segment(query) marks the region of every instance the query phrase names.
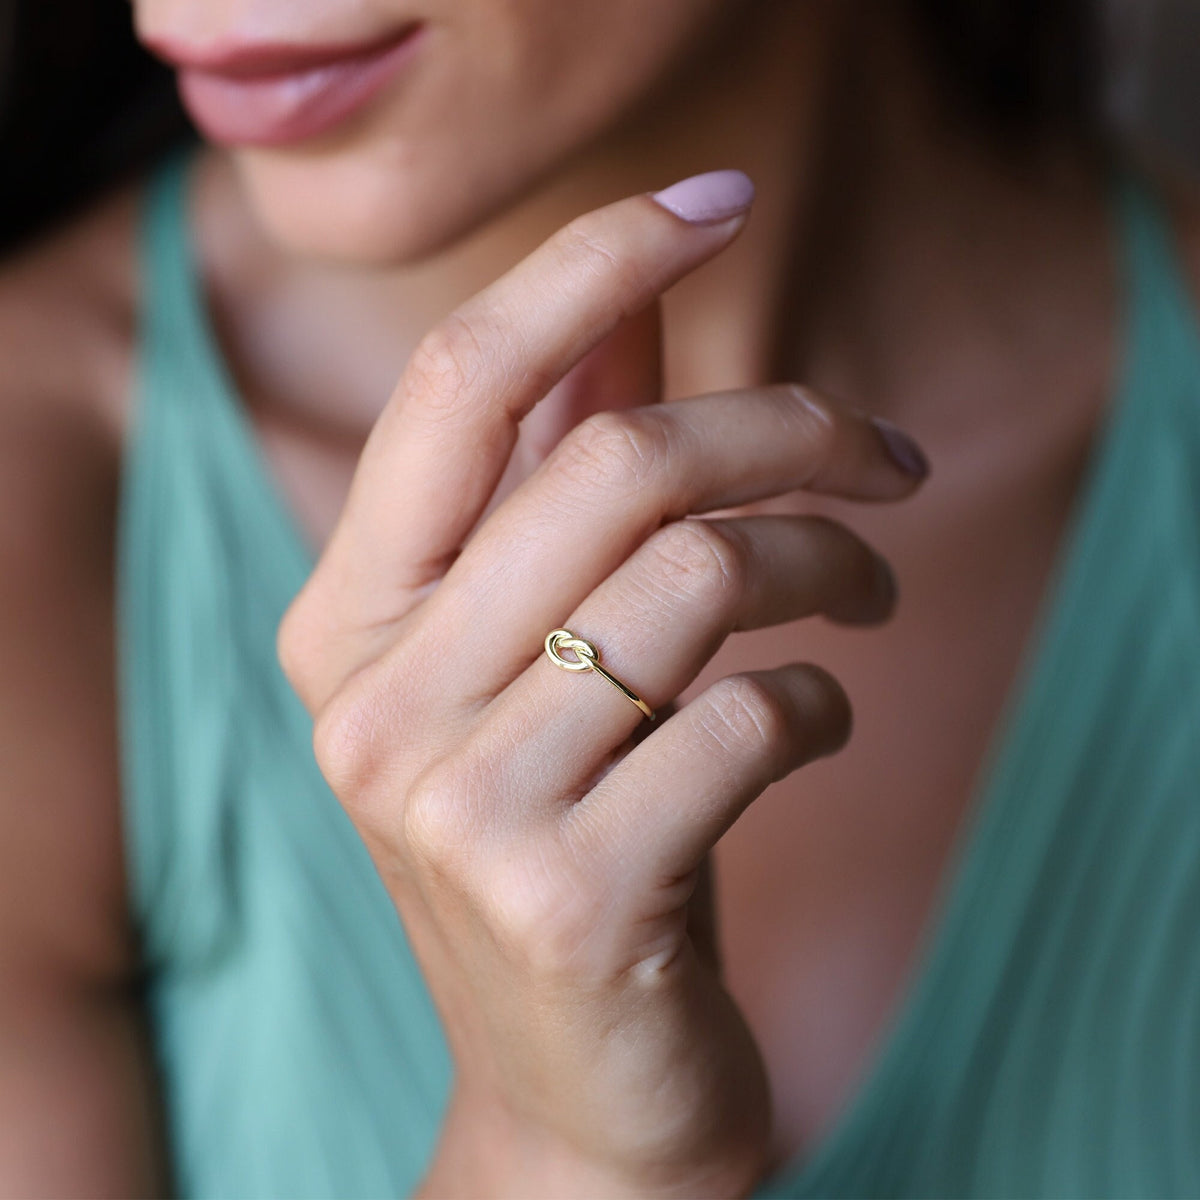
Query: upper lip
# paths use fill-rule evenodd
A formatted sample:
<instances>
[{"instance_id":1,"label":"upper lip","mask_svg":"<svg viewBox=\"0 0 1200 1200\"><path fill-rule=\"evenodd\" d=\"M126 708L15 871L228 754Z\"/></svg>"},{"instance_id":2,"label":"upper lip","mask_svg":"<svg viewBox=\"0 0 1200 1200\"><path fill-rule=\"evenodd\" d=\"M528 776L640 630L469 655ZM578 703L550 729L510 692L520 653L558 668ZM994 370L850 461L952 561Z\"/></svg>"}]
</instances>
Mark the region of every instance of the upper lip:
<instances>
[{"instance_id":1,"label":"upper lip","mask_svg":"<svg viewBox=\"0 0 1200 1200\"><path fill-rule=\"evenodd\" d=\"M380 36L355 42L323 43L297 43L221 40L200 44L175 39L165 35L145 35L142 42L151 52L177 66L234 78L270 77L305 71L348 58L367 54L398 42L418 28L415 22Z\"/></svg>"}]
</instances>

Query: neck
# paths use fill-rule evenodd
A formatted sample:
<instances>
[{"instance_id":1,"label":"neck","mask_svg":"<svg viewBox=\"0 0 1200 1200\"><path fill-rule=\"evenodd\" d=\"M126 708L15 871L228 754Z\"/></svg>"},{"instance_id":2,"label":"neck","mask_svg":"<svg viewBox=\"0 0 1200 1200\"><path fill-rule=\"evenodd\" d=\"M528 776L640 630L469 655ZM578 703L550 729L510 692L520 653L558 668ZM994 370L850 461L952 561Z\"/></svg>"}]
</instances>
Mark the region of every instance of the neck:
<instances>
[{"instance_id":1,"label":"neck","mask_svg":"<svg viewBox=\"0 0 1200 1200\"><path fill-rule=\"evenodd\" d=\"M1098 153L1056 138L1002 141L959 117L935 85L916 38L893 8L887 13L871 9L875 36L841 57L848 65L831 100L832 121L820 170L825 183L795 261L786 327L795 334L775 371L810 382L921 432L1012 420L1022 402L1033 411L1051 394L1075 396L1108 384L1117 280L1104 175Z\"/></svg>"}]
</instances>

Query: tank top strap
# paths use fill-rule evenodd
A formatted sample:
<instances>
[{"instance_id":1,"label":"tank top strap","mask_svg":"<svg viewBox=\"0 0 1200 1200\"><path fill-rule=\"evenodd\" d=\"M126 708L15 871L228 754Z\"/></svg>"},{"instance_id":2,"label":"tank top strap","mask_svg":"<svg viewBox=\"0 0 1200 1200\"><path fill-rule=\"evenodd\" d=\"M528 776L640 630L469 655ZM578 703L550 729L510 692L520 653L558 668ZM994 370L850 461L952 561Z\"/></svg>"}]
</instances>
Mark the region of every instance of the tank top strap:
<instances>
[{"instance_id":1,"label":"tank top strap","mask_svg":"<svg viewBox=\"0 0 1200 1200\"><path fill-rule=\"evenodd\" d=\"M256 524L258 534L286 564L282 578L294 589L311 572L316 556L280 492L214 331L203 290L203 279L193 246L187 187L198 147L187 144L173 149L158 165L146 185L139 233L145 302L142 306L140 348L145 372L140 402L168 411L147 415L147 421L190 425L189 440L196 455L206 454L208 470L221 473L221 486L237 502L244 523Z\"/></svg>"},{"instance_id":2,"label":"tank top strap","mask_svg":"<svg viewBox=\"0 0 1200 1200\"><path fill-rule=\"evenodd\" d=\"M247 416L238 404L204 312L202 286L192 258L186 190L195 148L183 145L159 161L143 186L137 236L140 287L136 365L130 420L122 464L118 543L123 802L132 903L142 925L144 954L149 968L218 955L235 930L236 893L227 851L232 827L240 820L227 779L248 731L228 714L249 703L259 718L302 738L305 715L283 679L273 652L275 623L310 571L307 556L280 509Z\"/></svg>"},{"instance_id":3,"label":"tank top strap","mask_svg":"<svg viewBox=\"0 0 1200 1200\"><path fill-rule=\"evenodd\" d=\"M159 162L147 180L143 193L138 235L143 294L140 309L140 348L145 375L155 384L161 378L187 379L186 395L189 406L203 406L209 419L223 404L224 381L207 335L207 324L192 250L188 214L187 184L196 149L189 145L174 148ZM152 402L179 396L179 387L162 388L143 387L138 399Z\"/></svg>"},{"instance_id":4,"label":"tank top strap","mask_svg":"<svg viewBox=\"0 0 1200 1200\"><path fill-rule=\"evenodd\" d=\"M144 186L139 226L139 263L142 272L143 302L141 306L142 346L153 346L159 342L158 332L164 328L177 332L191 324L185 320L192 288L187 272L189 260L184 215L187 170L194 152L190 146L173 149L154 169Z\"/></svg>"},{"instance_id":5,"label":"tank top strap","mask_svg":"<svg viewBox=\"0 0 1200 1200\"><path fill-rule=\"evenodd\" d=\"M283 676L274 649L279 620L311 570L311 562L274 481L208 319L187 209L194 152L188 147L161 159L142 188L139 233L140 295L134 404L123 456L118 524L118 674L125 861L166 1105L177 1196L405 1196L415 1188L440 1125L453 1071L436 1012L384 885L361 838L324 780L313 757L311 718Z\"/></svg>"}]
</instances>

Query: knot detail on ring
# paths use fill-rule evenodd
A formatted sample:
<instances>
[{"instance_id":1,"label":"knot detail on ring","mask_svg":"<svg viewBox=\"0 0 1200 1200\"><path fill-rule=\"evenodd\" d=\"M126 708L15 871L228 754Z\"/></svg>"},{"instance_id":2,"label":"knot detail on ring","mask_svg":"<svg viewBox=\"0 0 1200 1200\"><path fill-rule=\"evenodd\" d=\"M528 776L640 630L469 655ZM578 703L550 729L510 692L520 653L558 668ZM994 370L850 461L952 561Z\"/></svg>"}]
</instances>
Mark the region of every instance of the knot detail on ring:
<instances>
[{"instance_id":1,"label":"knot detail on ring","mask_svg":"<svg viewBox=\"0 0 1200 1200\"><path fill-rule=\"evenodd\" d=\"M576 636L567 629L560 628L551 631L546 637L544 644L546 653L555 665L565 670L577 672L591 670L598 674L634 704L651 721L655 720L655 713L643 699L600 664L598 650L592 642ZM574 653L575 659L565 658L560 652L565 649Z\"/></svg>"},{"instance_id":2,"label":"knot detail on ring","mask_svg":"<svg viewBox=\"0 0 1200 1200\"><path fill-rule=\"evenodd\" d=\"M558 629L551 632L545 640L545 650L553 662L564 669L574 671L590 670L599 657L598 651L593 643L573 635L567 629ZM563 649L573 651L577 657L573 659L564 658L559 651Z\"/></svg>"}]
</instances>

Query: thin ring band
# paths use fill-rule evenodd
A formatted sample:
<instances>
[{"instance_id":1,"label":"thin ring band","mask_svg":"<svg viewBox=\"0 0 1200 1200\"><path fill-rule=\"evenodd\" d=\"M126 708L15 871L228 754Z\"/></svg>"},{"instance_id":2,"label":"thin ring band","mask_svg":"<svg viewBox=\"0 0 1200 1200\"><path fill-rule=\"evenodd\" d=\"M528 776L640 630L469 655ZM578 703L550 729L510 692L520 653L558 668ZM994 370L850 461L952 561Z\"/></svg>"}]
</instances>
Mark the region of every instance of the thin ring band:
<instances>
[{"instance_id":1,"label":"thin ring band","mask_svg":"<svg viewBox=\"0 0 1200 1200\"><path fill-rule=\"evenodd\" d=\"M547 654L555 665L569 671L591 670L597 673L634 704L651 721L655 721L655 713L644 700L600 664L599 653L593 643L572 634L569 630L560 628L551 631L546 637L544 645ZM559 652L561 648L572 650L577 656L576 660L564 659Z\"/></svg>"}]
</instances>

